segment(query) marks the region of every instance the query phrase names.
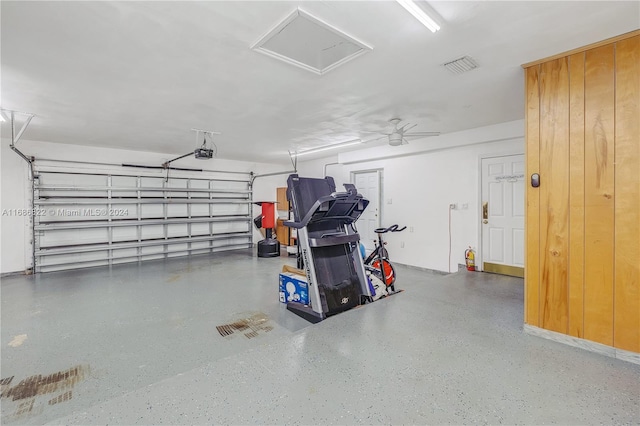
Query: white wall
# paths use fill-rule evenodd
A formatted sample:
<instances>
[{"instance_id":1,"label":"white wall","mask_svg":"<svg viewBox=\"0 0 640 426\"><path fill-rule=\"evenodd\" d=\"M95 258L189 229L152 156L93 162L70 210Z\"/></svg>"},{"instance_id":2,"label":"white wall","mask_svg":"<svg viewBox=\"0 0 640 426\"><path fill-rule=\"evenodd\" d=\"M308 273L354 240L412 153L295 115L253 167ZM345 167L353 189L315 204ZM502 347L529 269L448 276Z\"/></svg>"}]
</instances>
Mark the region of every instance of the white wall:
<instances>
[{"instance_id":1,"label":"white wall","mask_svg":"<svg viewBox=\"0 0 640 426\"><path fill-rule=\"evenodd\" d=\"M338 155L339 165L327 165L327 174L334 177L338 187L351 180L351 172L362 170L383 169L382 206L382 225L400 224L409 227L405 232L388 235L388 248L393 260L399 263L447 272L457 270L457 265L464 262L464 251L469 246L479 250L480 210L480 156L524 153L524 120L443 135L439 137L412 142L408 145L397 147L386 146L351 152ZM336 161L335 156L301 163L298 168L300 176L322 177L323 165ZM449 263L449 235L448 228L449 206L452 202L458 205L468 204L468 210L459 209L451 212L451 262ZM401 248L401 241L406 245Z\"/></svg>"},{"instance_id":2,"label":"white wall","mask_svg":"<svg viewBox=\"0 0 640 426\"><path fill-rule=\"evenodd\" d=\"M157 166L173 157L166 154L60 144L54 143L20 140L16 146L28 156L34 156L39 159L121 164L124 163ZM31 251L31 233L28 219L21 216L0 214L0 273L6 273L24 271L32 266ZM0 212L12 209L30 209L30 187L26 162L10 149L10 140L2 138L0 146ZM179 167L230 171L253 172L258 174L289 170L284 166L269 164L216 159L205 161L187 157L174 164ZM254 187L254 200L276 200L276 187L286 185L286 175L256 179ZM256 229L254 233L254 242L262 238ZM254 205L254 217L261 209Z\"/></svg>"},{"instance_id":3,"label":"white wall","mask_svg":"<svg viewBox=\"0 0 640 426\"><path fill-rule=\"evenodd\" d=\"M317 159L299 162L298 167L298 175L305 177L324 177L324 170L326 169L328 175L334 177L337 185L342 185L342 180L337 176L335 176L336 171L342 171L342 165L335 165L338 161L338 154ZM343 189L340 186L338 190Z\"/></svg>"},{"instance_id":4,"label":"white wall","mask_svg":"<svg viewBox=\"0 0 640 426\"><path fill-rule=\"evenodd\" d=\"M24 216L11 215L1 213L11 209L26 209L30 203L28 199L30 192L26 162L10 149L10 140L1 140L0 155L0 273L22 271L27 268L26 258L31 249L28 243L31 239L29 223Z\"/></svg>"}]
</instances>

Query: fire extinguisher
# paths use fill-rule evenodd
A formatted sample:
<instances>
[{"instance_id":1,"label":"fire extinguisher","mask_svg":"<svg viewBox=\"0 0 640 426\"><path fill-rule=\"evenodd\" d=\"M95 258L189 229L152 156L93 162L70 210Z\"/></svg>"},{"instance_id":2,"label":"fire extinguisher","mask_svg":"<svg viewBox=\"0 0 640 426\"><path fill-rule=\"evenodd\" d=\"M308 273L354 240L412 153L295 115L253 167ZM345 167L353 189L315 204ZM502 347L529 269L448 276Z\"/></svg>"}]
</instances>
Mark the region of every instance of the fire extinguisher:
<instances>
[{"instance_id":1,"label":"fire extinguisher","mask_svg":"<svg viewBox=\"0 0 640 426\"><path fill-rule=\"evenodd\" d=\"M466 267L468 271L475 271L475 254L470 245L469 248L465 251L465 255Z\"/></svg>"}]
</instances>

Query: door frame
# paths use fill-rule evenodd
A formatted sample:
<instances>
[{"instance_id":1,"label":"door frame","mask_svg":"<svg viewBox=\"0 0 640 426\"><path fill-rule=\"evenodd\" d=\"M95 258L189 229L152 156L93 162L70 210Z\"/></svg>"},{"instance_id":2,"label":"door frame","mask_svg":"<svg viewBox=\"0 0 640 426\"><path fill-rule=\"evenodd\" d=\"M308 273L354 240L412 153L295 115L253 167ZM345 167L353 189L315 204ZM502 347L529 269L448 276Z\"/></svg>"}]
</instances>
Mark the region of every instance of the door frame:
<instances>
[{"instance_id":1,"label":"door frame","mask_svg":"<svg viewBox=\"0 0 640 426\"><path fill-rule=\"evenodd\" d=\"M377 226L380 227L382 222L383 214L383 204L384 206L383 197L384 193L383 188L384 177L383 176L384 172L384 168L369 168L371 169L354 170L350 171L350 182L355 185L356 181L356 174L364 173L377 172L378 176L378 215Z\"/></svg>"},{"instance_id":2,"label":"door frame","mask_svg":"<svg viewBox=\"0 0 640 426\"><path fill-rule=\"evenodd\" d=\"M526 164L526 155L523 148L522 150L509 151L498 153L490 153L480 154L478 157L478 196L476 208L477 216L476 222L478 226L478 245L475 258L476 268L477 271L483 271L483 255L482 210L482 192L483 180L482 161L486 159L519 155L525 156L525 166ZM527 181L526 170L525 172L525 186ZM526 210L526 198L525 200L525 212ZM526 220L525 222L525 233L526 231ZM524 249L526 250L526 239Z\"/></svg>"}]
</instances>

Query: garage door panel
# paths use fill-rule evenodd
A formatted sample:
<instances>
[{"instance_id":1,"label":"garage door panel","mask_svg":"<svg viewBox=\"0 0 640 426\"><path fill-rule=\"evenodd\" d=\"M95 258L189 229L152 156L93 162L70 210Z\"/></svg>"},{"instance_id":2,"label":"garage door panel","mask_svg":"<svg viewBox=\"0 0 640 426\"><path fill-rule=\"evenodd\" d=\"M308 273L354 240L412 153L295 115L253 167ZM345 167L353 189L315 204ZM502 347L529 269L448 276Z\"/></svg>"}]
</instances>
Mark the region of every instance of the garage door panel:
<instances>
[{"instance_id":1,"label":"garage door panel","mask_svg":"<svg viewBox=\"0 0 640 426\"><path fill-rule=\"evenodd\" d=\"M111 215L113 220L128 220L126 219L132 220L137 218L137 205L133 204L120 204L116 206L111 205Z\"/></svg>"},{"instance_id":2,"label":"garage door panel","mask_svg":"<svg viewBox=\"0 0 640 426\"><path fill-rule=\"evenodd\" d=\"M141 239L144 240L156 239L164 237L164 229L163 225L156 225L152 226L148 226L142 227L141 232Z\"/></svg>"},{"instance_id":3,"label":"garage door panel","mask_svg":"<svg viewBox=\"0 0 640 426\"><path fill-rule=\"evenodd\" d=\"M149 255L163 253L164 249L162 245L159 245L155 246L142 247L140 252L144 255Z\"/></svg>"},{"instance_id":4,"label":"garage door panel","mask_svg":"<svg viewBox=\"0 0 640 426\"><path fill-rule=\"evenodd\" d=\"M69 230L57 230L44 233L40 236L40 247L43 248L55 247L82 244L96 244L105 241L108 237L108 232L106 228L98 229L77 229L70 232Z\"/></svg>"},{"instance_id":5,"label":"garage door panel","mask_svg":"<svg viewBox=\"0 0 640 426\"><path fill-rule=\"evenodd\" d=\"M169 204L167 207L167 217L187 217L188 215L188 209L186 204Z\"/></svg>"},{"instance_id":6,"label":"garage door panel","mask_svg":"<svg viewBox=\"0 0 640 426\"><path fill-rule=\"evenodd\" d=\"M193 204L195 205L191 205L191 216L194 217L201 217L210 216L210 208L208 204Z\"/></svg>"},{"instance_id":7,"label":"garage door panel","mask_svg":"<svg viewBox=\"0 0 640 426\"><path fill-rule=\"evenodd\" d=\"M210 242L194 242L196 243L192 243L191 246L192 252L193 250L208 249L210 246Z\"/></svg>"},{"instance_id":8,"label":"garage door panel","mask_svg":"<svg viewBox=\"0 0 640 426\"><path fill-rule=\"evenodd\" d=\"M168 225L167 230L167 234L169 238L180 237L188 236L188 228L186 224L171 224L173 225Z\"/></svg>"},{"instance_id":9,"label":"garage door panel","mask_svg":"<svg viewBox=\"0 0 640 426\"><path fill-rule=\"evenodd\" d=\"M207 223L194 223L196 224L191 224L191 231L192 235L205 235L209 234L210 230L210 225Z\"/></svg>"},{"instance_id":10,"label":"garage door panel","mask_svg":"<svg viewBox=\"0 0 640 426\"><path fill-rule=\"evenodd\" d=\"M57 255L53 255L48 258L46 262L43 262L43 266L54 266L57 264L71 265L80 263L85 262L92 262L99 261L108 262L108 254L105 252L89 252L85 253L78 253Z\"/></svg>"},{"instance_id":11,"label":"garage door panel","mask_svg":"<svg viewBox=\"0 0 640 426\"><path fill-rule=\"evenodd\" d=\"M113 228L112 233L112 241L116 242L131 241L136 241L138 238L138 231L137 226L127 226L125 227L117 227Z\"/></svg>"},{"instance_id":12,"label":"garage door panel","mask_svg":"<svg viewBox=\"0 0 640 426\"><path fill-rule=\"evenodd\" d=\"M164 212L163 205L159 204L144 204L140 206L141 212L141 218L164 218Z\"/></svg>"},{"instance_id":13,"label":"garage door panel","mask_svg":"<svg viewBox=\"0 0 640 426\"><path fill-rule=\"evenodd\" d=\"M114 250L113 252L114 260L121 260L132 261L129 259L137 257L138 253L138 249L136 248L130 248L128 249L122 249Z\"/></svg>"},{"instance_id":14,"label":"garage door panel","mask_svg":"<svg viewBox=\"0 0 640 426\"><path fill-rule=\"evenodd\" d=\"M248 215L251 213L249 208L245 205L237 204L239 205L228 204L224 204L215 207L215 215Z\"/></svg>"}]
</instances>

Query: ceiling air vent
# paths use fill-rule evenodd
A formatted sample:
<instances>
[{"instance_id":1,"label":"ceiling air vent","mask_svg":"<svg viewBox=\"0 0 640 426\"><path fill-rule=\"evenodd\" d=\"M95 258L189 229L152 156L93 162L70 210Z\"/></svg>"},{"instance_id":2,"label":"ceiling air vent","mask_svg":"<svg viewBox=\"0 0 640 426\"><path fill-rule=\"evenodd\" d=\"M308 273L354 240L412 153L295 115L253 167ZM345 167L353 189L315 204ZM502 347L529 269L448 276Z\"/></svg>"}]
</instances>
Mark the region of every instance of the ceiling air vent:
<instances>
[{"instance_id":1,"label":"ceiling air vent","mask_svg":"<svg viewBox=\"0 0 640 426\"><path fill-rule=\"evenodd\" d=\"M463 56L463 57L444 63L443 66L449 71L454 74L461 74L472 70L479 67L478 66L477 62L472 58L468 56Z\"/></svg>"},{"instance_id":2,"label":"ceiling air vent","mask_svg":"<svg viewBox=\"0 0 640 426\"><path fill-rule=\"evenodd\" d=\"M321 75L372 49L371 47L324 22L300 9L296 10L288 16L254 44L251 48L257 51L296 66Z\"/></svg>"}]
</instances>

